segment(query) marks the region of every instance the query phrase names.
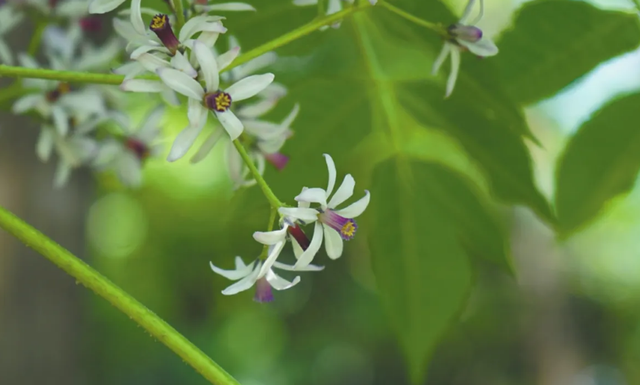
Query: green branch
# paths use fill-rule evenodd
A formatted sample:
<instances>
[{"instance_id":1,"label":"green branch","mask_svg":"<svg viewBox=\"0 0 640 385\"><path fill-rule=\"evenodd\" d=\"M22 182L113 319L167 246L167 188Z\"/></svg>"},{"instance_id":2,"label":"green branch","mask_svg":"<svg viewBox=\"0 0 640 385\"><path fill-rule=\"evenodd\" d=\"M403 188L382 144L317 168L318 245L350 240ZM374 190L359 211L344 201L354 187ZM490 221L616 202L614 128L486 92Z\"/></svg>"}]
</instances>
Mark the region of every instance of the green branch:
<instances>
[{"instance_id":1,"label":"green branch","mask_svg":"<svg viewBox=\"0 0 640 385\"><path fill-rule=\"evenodd\" d=\"M185 23L185 18L183 6L183 0L173 0L174 9L176 16L176 34L178 34L182 27Z\"/></svg>"},{"instance_id":2,"label":"green branch","mask_svg":"<svg viewBox=\"0 0 640 385\"><path fill-rule=\"evenodd\" d=\"M379 1L379 4L394 13L418 25L425 27L434 31L443 36L446 36L447 34L446 30L439 24L430 22L417 17L392 5L385 1Z\"/></svg>"},{"instance_id":3,"label":"green branch","mask_svg":"<svg viewBox=\"0 0 640 385\"><path fill-rule=\"evenodd\" d=\"M44 256L88 288L111 303L115 307L124 313L179 356L210 382L217 385L241 385L236 380L199 349L159 317L113 283L62 247L2 207L0 207L0 227L20 240L26 245Z\"/></svg>"},{"instance_id":4,"label":"green branch","mask_svg":"<svg viewBox=\"0 0 640 385\"><path fill-rule=\"evenodd\" d=\"M361 5L354 6L331 15L317 19L307 24L243 54L239 56L223 72L243 64L266 53L274 50L300 38L310 34L323 26L332 24L357 11L371 7L366 1ZM46 79L76 83L86 83L120 85L124 79L124 75L109 74L87 73L68 71L61 71L46 69L37 69L0 65L0 76L6 76L20 78L33 78ZM159 79L154 75L136 77L140 79Z\"/></svg>"},{"instance_id":5,"label":"green branch","mask_svg":"<svg viewBox=\"0 0 640 385\"><path fill-rule=\"evenodd\" d=\"M249 169L252 175L262 190L264 195L272 206L278 208L283 206L283 203L279 201L279 200L270 188L262 176L259 172L240 141L237 139L233 141L234 145L244 162Z\"/></svg>"}]
</instances>

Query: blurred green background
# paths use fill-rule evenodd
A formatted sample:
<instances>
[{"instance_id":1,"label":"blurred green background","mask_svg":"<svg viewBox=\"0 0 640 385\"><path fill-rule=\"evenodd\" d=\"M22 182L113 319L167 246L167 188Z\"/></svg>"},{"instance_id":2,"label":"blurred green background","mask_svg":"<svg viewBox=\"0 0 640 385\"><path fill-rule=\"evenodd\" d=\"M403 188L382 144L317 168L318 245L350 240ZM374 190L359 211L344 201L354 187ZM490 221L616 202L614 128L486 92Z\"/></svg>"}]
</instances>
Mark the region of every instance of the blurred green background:
<instances>
[{"instance_id":1,"label":"blurred green background","mask_svg":"<svg viewBox=\"0 0 640 385\"><path fill-rule=\"evenodd\" d=\"M229 269L236 254L250 261L262 250L250 235L266 226L268 205L256 187L233 192L224 164L225 146L221 145L200 165L155 159L147 162L143 189L126 191L109 175L76 174L68 188L51 190L53 164L39 165L32 154L37 131L26 119L4 114L0 139L0 202L89 263L175 327L245 385L398 385L414 383L436 385L613 385L640 384L640 237L640 194L634 187L640 163L636 100L640 84L640 25L631 1L533 1L489 0L480 27L496 40L501 52L497 57L478 60L467 52L453 97L443 100L447 64L438 78L430 75L431 65L443 42L432 32L410 24L379 6L344 21L341 28L311 35L278 50L281 60L271 69L290 92L269 117L278 120L298 101L302 106L293 137L283 150L292 160L282 173L269 169L265 176L281 200L291 202L302 186L325 186L326 174L323 152L335 157L339 179L349 172L356 178L356 198L369 188L373 204L359 223L359 232L338 261L330 261L322 251L315 262L327 265L324 273L304 275L298 287L276 294L273 304L255 304L252 291L225 298L219 292L230 283L209 270L209 262ZM72 279L4 234L0 235L0 384L205 384L197 373L106 302L74 284ZM228 14L225 24L247 51L314 18L315 8L296 8L288 1L255 0L256 14ZM465 1L400 0L391 3L427 20L449 24L463 11ZM167 144L187 124L183 109L169 110L165 126ZM139 119L156 104L143 97L130 97L130 113ZM280 260L292 262L293 256L288 248Z\"/></svg>"}]
</instances>

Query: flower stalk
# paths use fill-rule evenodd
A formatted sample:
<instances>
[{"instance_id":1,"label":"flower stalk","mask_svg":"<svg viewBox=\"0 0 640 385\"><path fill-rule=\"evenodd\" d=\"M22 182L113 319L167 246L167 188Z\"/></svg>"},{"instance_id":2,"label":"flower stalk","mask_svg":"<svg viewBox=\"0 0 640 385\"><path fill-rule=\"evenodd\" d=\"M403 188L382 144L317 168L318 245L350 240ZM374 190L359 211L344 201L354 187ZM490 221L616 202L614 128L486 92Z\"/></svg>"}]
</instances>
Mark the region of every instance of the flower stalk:
<instances>
[{"instance_id":1,"label":"flower stalk","mask_svg":"<svg viewBox=\"0 0 640 385\"><path fill-rule=\"evenodd\" d=\"M403 18L416 24L432 30L436 32L442 36L446 36L447 32L445 28L439 24L430 22L417 17L401 9L394 6L385 1L382 1L378 3L392 12Z\"/></svg>"},{"instance_id":2,"label":"flower stalk","mask_svg":"<svg viewBox=\"0 0 640 385\"><path fill-rule=\"evenodd\" d=\"M73 277L80 283L109 302L146 330L152 336L173 351L211 383L217 385L240 385L235 379L192 343L163 320L131 296L74 255L4 208L0 206L0 227L34 250L42 255Z\"/></svg>"},{"instance_id":3,"label":"flower stalk","mask_svg":"<svg viewBox=\"0 0 640 385\"><path fill-rule=\"evenodd\" d=\"M258 170L243 146L237 138L233 143L238 152L254 178L272 207L278 208L284 206L282 202L277 198L271 189Z\"/></svg>"},{"instance_id":4,"label":"flower stalk","mask_svg":"<svg viewBox=\"0 0 640 385\"><path fill-rule=\"evenodd\" d=\"M176 33L178 34L185 23L185 16L183 6L183 0L173 0L173 2L176 18Z\"/></svg>"}]
</instances>

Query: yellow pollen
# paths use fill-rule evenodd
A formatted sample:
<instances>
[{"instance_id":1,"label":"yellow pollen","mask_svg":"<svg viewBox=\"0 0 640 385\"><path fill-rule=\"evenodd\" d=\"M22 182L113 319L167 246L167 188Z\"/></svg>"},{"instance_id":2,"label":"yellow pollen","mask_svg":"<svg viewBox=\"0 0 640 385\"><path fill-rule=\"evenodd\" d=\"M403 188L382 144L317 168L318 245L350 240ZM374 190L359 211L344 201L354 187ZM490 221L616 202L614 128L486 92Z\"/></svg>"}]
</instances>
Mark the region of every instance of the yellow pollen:
<instances>
[{"instance_id":1,"label":"yellow pollen","mask_svg":"<svg viewBox=\"0 0 640 385\"><path fill-rule=\"evenodd\" d=\"M344 224L341 230L341 232L344 236L349 237L353 237L355 233L356 229L356 228L353 221L348 221L348 222Z\"/></svg>"},{"instance_id":2,"label":"yellow pollen","mask_svg":"<svg viewBox=\"0 0 640 385\"><path fill-rule=\"evenodd\" d=\"M215 103L217 112L218 111L224 111L228 109L230 107L231 103L230 96L225 93L221 93L215 97Z\"/></svg>"},{"instance_id":3,"label":"yellow pollen","mask_svg":"<svg viewBox=\"0 0 640 385\"><path fill-rule=\"evenodd\" d=\"M167 20L167 16L163 14L161 15L157 15L153 16L151 25L151 29L159 29L163 28L166 24Z\"/></svg>"}]
</instances>

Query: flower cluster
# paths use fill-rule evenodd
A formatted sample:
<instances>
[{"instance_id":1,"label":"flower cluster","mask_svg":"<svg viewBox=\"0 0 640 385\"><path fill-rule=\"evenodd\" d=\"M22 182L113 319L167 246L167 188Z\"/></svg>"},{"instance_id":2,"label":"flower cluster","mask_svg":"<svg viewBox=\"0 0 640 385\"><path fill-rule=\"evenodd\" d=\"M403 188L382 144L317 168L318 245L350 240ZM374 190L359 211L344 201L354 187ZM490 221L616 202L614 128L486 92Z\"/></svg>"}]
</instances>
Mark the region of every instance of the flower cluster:
<instances>
[{"instance_id":1,"label":"flower cluster","mask_svg":"<svg viewBox=\"0 0 640 385\"><path fill-rule=\"evenodd\" d=\"M224 16L211 14L238 11L256 11L251 5L238 2L211 4L206 0L167 0L167 13L141 6L143 0L131 0L129 9L121 10L112 20L116 37L99 46L91 45L85 34L101 29L103 15L121 6L126 0L90 0L87 7L85 0L6 0L0 3L0 61L10 64L17 60L23 67L36 69L40 67L33 55L22 53L14 56L1 37L20 24L26 14L56 15L55 22L44 29L41 44L50 69L70 71L110 71L124 76L118 92L145 94L155 102L157 96L167 104L184 109L188 123L174 139L168 151L167 160L173 162L186 157L205 130L209 132L191 156L192 164L203 160L220 141L226 146L226 167L235 189L259 183L272 207L279 215L278 230L254 233L254 239L264 247L261 256L247 265L237 256L234 270L224 270L212 264L213 271L236 282L224 290L222 294L234 294L256 286L256 301L272 301L272 289L283 290L298 284L300 275L290 281L276 274L275 269L293 272L324 270L312 263L323 245L329 259L337 259L343 254L344 242L354 238L358 228L355 218L363 213L370 201L370 192L346 207L340 208L354 194L355 180L349 173L336 190L337 171L332 156L325 154L329 182L325 188L303 188L295 198L298 207L283 205L271 192L262 175L268 165L282 171L290 160L282 149L293 134L293 125L301 110L299 103L290 103L285 116L275 121L267 117L289 92L285 86L276 82L274 74L264 70L279 59L273 51L251 56L251 60L239 58L241 47L236 38L227 33ZM134 187L141 184L143 167L148 158L163 154L159 127L166 108L159 102L137 126L119 111L126 108L127 100L122 93L115 94L112 87L100 85L79 86L55 80L23 79L20 84L27 91L12 106L14 113L33 115L42 125L36 148L37 157L47 162L55 154L59 160L54 184L59 187L67 181L72 170L81 166L115 174L123 184ZM476 0L470 0L460 20L445 29L428 22L418 23L435 30L445 38L444 47L432 66L434 75L447 58L451 57L451 70L446 87L446 97L452 93L458 75L461 53L467 50L480 57L498 54L497 47L476 25L483 15L483 0L478 18L470 20ZM353 0L327 0L318 9L321 14L332 15L323 22L339 28L341 16L369 5L365 2L356 5ZM296 260L292 265L281 263L278 259L289 242ZM298 6L318 4L318 0L292 0ZM414 21L414 17L396 9L398 14ZM40 42L37 33L32 42L36 49ZM383 4L393 12L395 7Z\"/></svg>"},{"instance_id":2,"label":"flower cluster","mask_svg":"<svg viewBox=\"0 0 640 385\"><path fill-rule=\"evenodd\" d=\"M229 279L238 281L224 290L222 294L231 295L256 286L255 301L264 302L273 300L271 289L282 290L292 287L301 280L297 275L292 281L288 281L273 272L273 268L290 271L321 271L324 267L311 264L324 242L326 252L330 259L338 259L343 253L344 242L352 239L355 235L358 227L355 218L362 214L369 204L370 194L366 190L364 197L342 209L336 208L352 197L355 186L355 180L350 174L346 175L342 183L334 193L337 173L333 159L330 155L324 154L328 170L329 181L326 189L304 187L299 195L295 197L299 207L279 207L281 228L274 231L254 233L254 239L269 248L266 260L258 259L248 265L244 264L240 257L236 257L236 268L232 270L223 270L211 264L213 271ZM293 266L284 264L277 261L284 247L289 240L292 244L292 248L297 261ZM313 225L313 232L311 240L302 228Z\"/></svg>"}]
</instances>

